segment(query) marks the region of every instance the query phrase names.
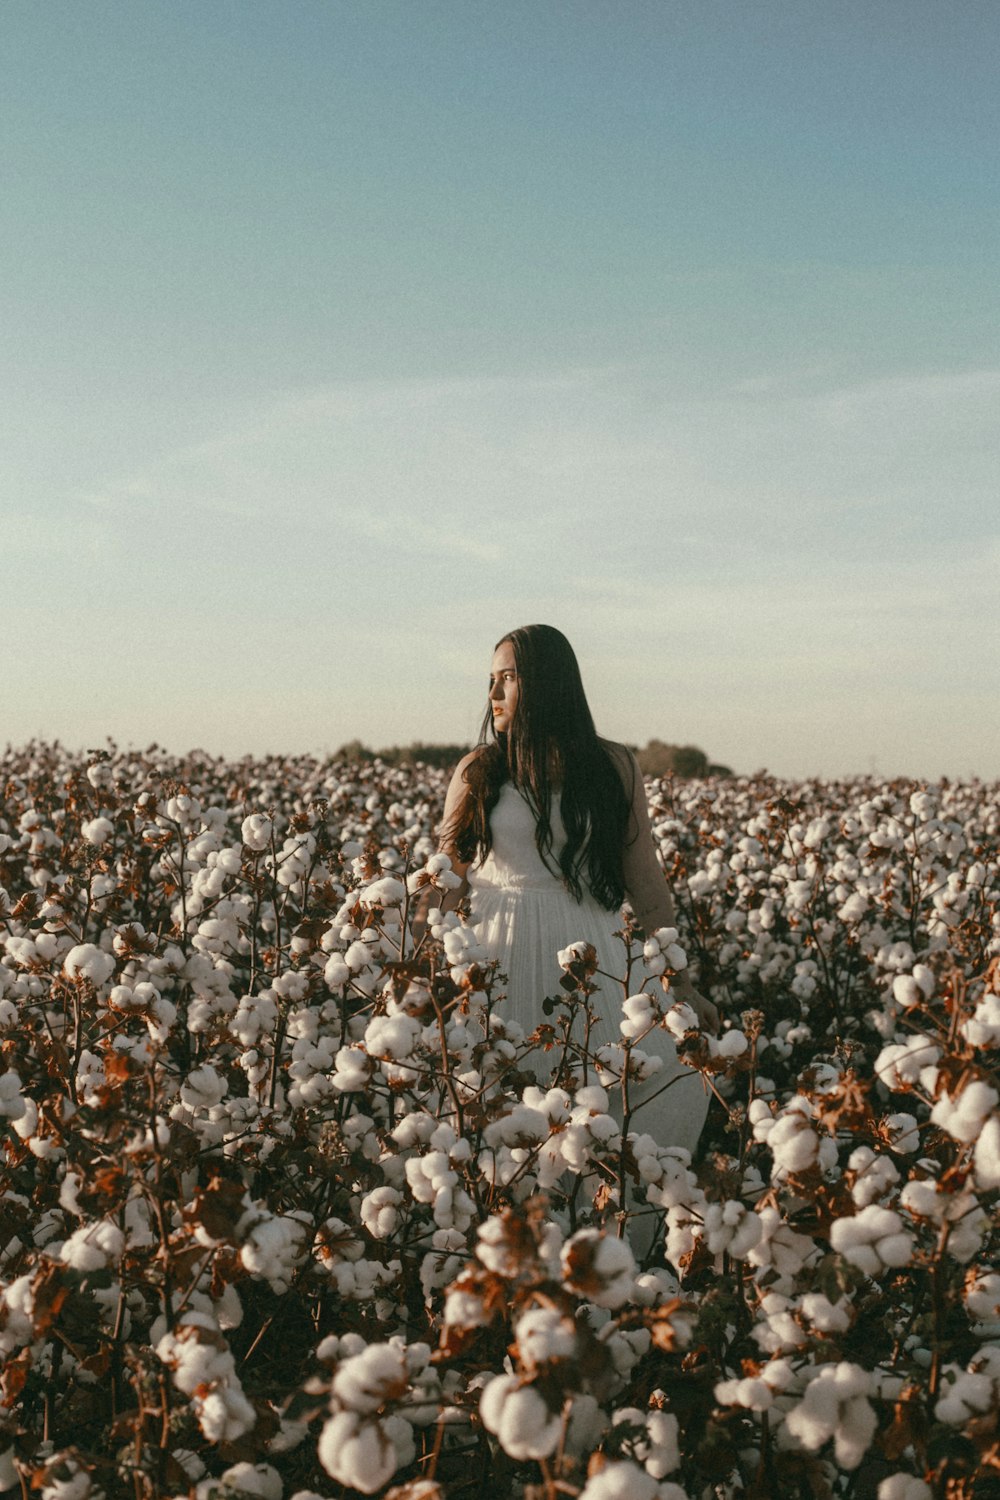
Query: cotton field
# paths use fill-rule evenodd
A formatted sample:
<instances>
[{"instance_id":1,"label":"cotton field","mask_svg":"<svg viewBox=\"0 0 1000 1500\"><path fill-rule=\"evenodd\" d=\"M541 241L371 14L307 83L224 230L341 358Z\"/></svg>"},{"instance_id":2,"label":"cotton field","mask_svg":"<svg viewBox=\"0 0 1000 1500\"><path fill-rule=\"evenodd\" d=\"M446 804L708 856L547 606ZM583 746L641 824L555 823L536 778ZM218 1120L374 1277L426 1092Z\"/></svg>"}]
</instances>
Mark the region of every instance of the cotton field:
<instances>
[{"instance_id":1,"label":"cotton field","mask_svg":"<svg viewBox=\"0 0 1000 1500\"><path fill-rule=\"evenodd\" d=\"M482 1495L613 1500L866 1496L878 1500L980 1500L1000 1492L1000 897L998 788L975 783L707 781L648 784L653 827L678 906L678 925L641 940L623 925L621 1046L591 1057L583 1044L594 952L567 948L559 993L540 999L533 1037L504 1020L503 979L460 916L437 905L455 878L433 841L447 777L438 771L293 759L229 762L109 749L81 756L38 743L4 753L0 770L0 1105L5 1141L0 1236L0 1487L46 1500L243 1495L269 1500L385 1494L400 1500ZM627 1088L655 1065L643 1038L666 1026L714 1096L697 1158L650 1133ZM671 976L686 965L725 1017L720 1037L704 1036L671 993ZM416 905L429 894L431 916L418 944L411 932Z\"/></svg>"}]
</instances>

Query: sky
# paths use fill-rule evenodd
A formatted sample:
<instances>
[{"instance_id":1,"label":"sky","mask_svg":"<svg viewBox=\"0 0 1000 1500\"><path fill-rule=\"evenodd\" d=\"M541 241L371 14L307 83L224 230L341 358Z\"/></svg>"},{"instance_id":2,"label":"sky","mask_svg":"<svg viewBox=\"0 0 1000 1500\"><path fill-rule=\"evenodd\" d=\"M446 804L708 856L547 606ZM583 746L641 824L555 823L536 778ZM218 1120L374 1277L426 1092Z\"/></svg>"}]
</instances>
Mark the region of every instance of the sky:
<instances>
[{"instance_id":1,"label":"sky","mask_svg":"<svg viewBox=\"0 0 1000 1500\"><path fill-rule=\"evenodd\" d=\"M2 430L0 744L58 738L73 749L116 743L225 754L334 751L341 743L467 742L477 737L493 644L508 628L538 620L560 627L574 644L600 732L630 743L692 743L742 773L1000 778L1000 276L1000 11L993 0L615 0L45 0L6 0L0 76L0 426Z\"/></svg>"}]
</instances>

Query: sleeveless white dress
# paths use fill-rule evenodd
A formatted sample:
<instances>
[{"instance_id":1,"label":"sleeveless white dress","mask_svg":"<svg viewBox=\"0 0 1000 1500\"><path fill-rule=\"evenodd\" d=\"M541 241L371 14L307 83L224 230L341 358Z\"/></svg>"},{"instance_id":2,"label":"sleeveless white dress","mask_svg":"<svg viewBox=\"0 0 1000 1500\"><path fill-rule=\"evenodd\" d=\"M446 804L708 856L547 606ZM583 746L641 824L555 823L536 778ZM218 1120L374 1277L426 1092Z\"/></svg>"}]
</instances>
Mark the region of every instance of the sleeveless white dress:
<instances>
[{"instance_id":1,"label":"sleeveless white dress","mask_svg":"<svg viewBox=\"0 0 1000 1500\"><path fill-rule=\"evenodd\" d=\"M468 871L473 924L485 950L508 978L498 1009L531 1032L547 1018L540 1007L543 998L560 994L558 952L577 940L594 944L600 969L616 978L624 977L625 946L613 935L622 927L622 913L605 908L587 891L579 903L541 858L535 842L535 817L528 803L512 783L505 782L490 818L492 850ZM662 1146L682 1146L693 1152L707 1112L708 1097L701 1075L679 1064L671 1035L658 1027L636 1044L643 1051L663 1058L662 1067L643 1083L629 1085L632 1130L648 1133ZM624 991L621 984L595 975L601 986L592 999L597 1021L591 1036L592 1051L606 1042L622 1043L619 1027ZM557 792L553 794L550 816L554 846L549 858L555 869L566 838ZM544 1087L557 1053L539 1050L527 1059ZM613 1111L621 1121L621 1093L616 1086L611 1091ZM633 971L633 988L638 989L644 976L641 966Z\"/></svg>"}]
</instances>

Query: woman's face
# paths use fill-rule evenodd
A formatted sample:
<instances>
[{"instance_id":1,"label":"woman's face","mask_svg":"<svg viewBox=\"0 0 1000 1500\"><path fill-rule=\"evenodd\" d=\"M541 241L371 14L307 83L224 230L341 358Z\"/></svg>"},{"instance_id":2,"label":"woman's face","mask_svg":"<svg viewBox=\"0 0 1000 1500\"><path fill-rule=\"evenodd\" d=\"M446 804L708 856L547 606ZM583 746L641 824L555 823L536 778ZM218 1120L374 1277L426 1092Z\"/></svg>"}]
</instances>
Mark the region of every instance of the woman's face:
<instances>
[{"instance_id":1,"label":"woman's face","mask_svg":"<svg viewBox=\"0 0 1000 1500\"><path fill-rule=\"evenodd\" d=\"M517 706L519 687L513 646L508 640L500 644L494 654L491 667L489 696L492 710L494 730L505 733L510 727Z\"/></svg>"}]
</instances>

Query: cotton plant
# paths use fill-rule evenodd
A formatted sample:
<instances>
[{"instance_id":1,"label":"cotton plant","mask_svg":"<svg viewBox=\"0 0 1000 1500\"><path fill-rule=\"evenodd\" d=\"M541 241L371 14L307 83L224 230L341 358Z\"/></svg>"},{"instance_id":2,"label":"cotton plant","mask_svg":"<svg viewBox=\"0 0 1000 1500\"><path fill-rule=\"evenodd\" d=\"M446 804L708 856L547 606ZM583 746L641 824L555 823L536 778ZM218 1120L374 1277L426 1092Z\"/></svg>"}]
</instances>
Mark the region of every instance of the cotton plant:
<instances>
[{"instance_id":1,"label":"cotton plant","mask_svg":"<svg viewBox=\"0 0 1000 1500\"><path fill-rule=\"evenodd\" d=\"M503 981L462 910L446 910L458 878L432 836L446 778L436 770L283 758L235 764L112 749L85 757L38 745L4 752L0 828L0 1118L5 1143L0 1325L8 1403L0 1430L0 1473L15 1484L37 1472L43 1493L329 1495L336 1484L438 1500L476 1464L499 1494L525 1484L590 1500L725 1493L842 1492L870 1457L882 1465L879 1500L942 1500L987 1463L997 1384L996 1212L1000 1175L997 803L982 785L750 780L650 784L653 832L677 899L677 927L639 938L623 923L620 1036L599 1049L586 1036L592 956L572 942L562 956L566 982L531 1036L504 1017ZM695 1161L627 1110L658 1027L705 1076L715 1102ZM673 984L687 970L725 1016L718 1039L699 1032Z\"/></svg>"}]
</instances>

